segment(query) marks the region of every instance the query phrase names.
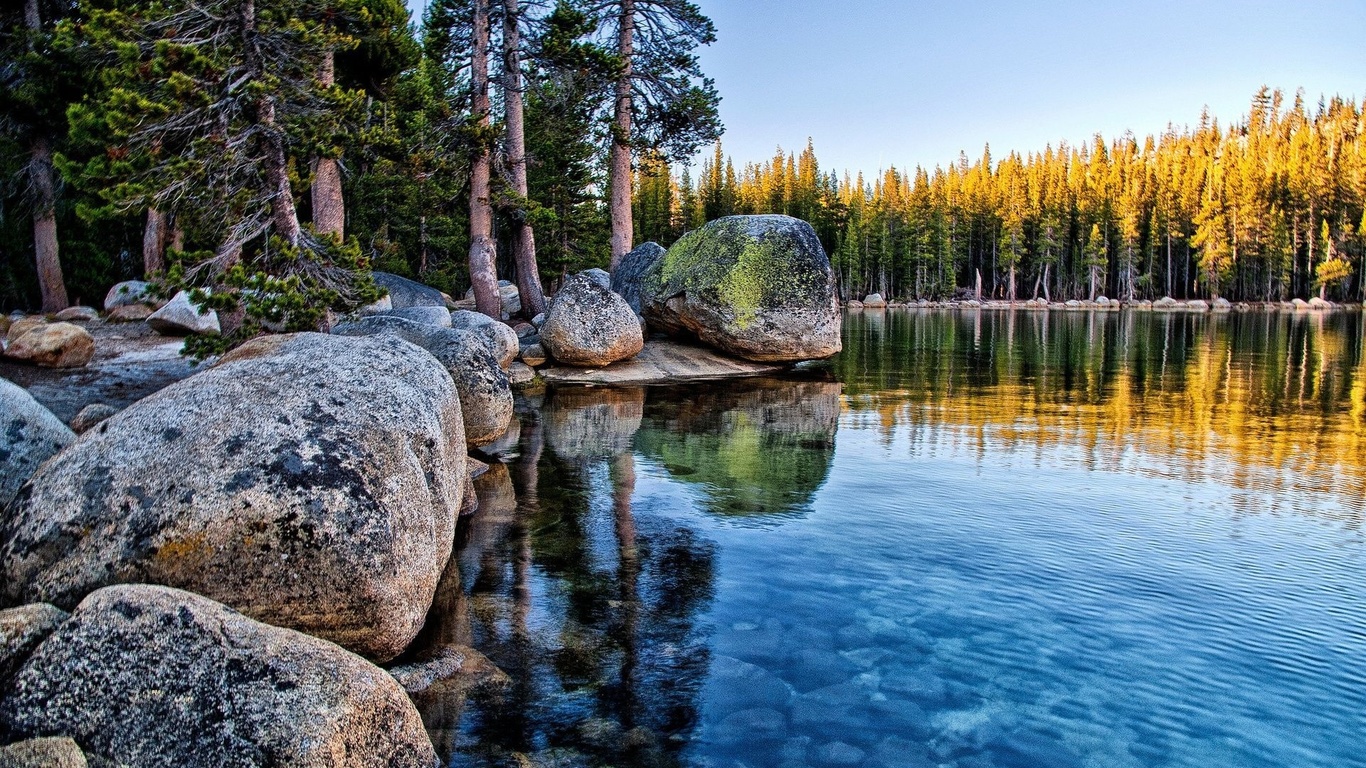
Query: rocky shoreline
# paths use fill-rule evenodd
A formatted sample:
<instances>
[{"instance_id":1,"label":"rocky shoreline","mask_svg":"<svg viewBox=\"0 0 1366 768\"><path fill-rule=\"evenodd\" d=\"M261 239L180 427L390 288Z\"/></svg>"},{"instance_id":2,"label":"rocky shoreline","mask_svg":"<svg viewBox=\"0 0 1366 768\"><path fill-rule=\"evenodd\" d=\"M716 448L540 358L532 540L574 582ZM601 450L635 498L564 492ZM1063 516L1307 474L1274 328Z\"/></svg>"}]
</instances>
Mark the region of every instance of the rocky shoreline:
<instances>
[{"instance_id":1,"label":"rocky shoreline","mask_svg":"<svg viewBox=\"0 0 1366 768\"><path fill-rule=\"evenodd\" d=\"M751 375L838 351L840 317L830 265L808 224L773 216L720 220L700 243L637 249L631 286L593 269L567 279L545 315L522 319L515 287L503 286L503 322L475 313L438 291L396 276L376 274L389 296L322 333L264 335L198 366L181 359L179 335L217 332L217 317L180 296L158 303L143 283L112 288L103 313L84 307L53 317L7 317L0 397L6 428L0 437L0 759L36 765L189 766L433 766L433 737L450 729L424 720L414 702L457 719L465 691L508 681L450 622L462 594L455 538L457 520L478 510L480 478L507 473L497 457L518 438L511 388L572 379L565 370L616 377L646 368L657 381ZM682 334L692 342L645 341L652 332Z\"/></svg>"},{"instance_id":2,"label":"rocky shoreline","mask_svg":"<svg viewBox=\"0 0 1366 768\"><path fill-rule=\"evenodd\" d=\"M862 300L850 300L843 303L845 309L873 311L888 309L968 309L1055 311L1139 311L1217 313L1264 311L1315 312L1347 311L1352 312L1362 311L1362 305L1354 303L1334 303L1315 297L1307 301L1298 298L1284 302L1232 302L1217 298L1211 301L1201 299L1179 300L1166 297L1155 300L1118 300L1101 296L1093 300L1070 300L1063 302L1053 302L1043 299L1009 301L998 300L957 299L942 301L921 300L913 301L888 301L878 294L870 294Z\"/></svg>"}]
</instances>

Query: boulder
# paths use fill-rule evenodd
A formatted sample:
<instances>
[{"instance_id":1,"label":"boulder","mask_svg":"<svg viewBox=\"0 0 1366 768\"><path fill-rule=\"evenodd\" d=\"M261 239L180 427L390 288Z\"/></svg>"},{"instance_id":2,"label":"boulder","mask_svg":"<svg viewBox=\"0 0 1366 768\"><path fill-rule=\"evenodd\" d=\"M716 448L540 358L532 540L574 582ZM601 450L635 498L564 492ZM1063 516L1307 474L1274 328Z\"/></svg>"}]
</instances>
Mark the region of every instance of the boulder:
<instances>
[{"instance_id":1,"label":"boulder","mask_svg":"<svg viewBox=\"0 0 1366 768\"><path fill-rule=\"evenodd\" d=\"M84 433L106 419L118 413L118 409L105 403L91 403L83 408L72 420L70 424L71 430L77 434Z\"/></svg>"},{"instance_id":2,"label":"boulder","mask_svg":"<svg viewBox=\"0 0 1366 768\"><path fill-rule=\"evenodd\" d=\"M374 316L334 327L333 334L347 336L391 335L417 346L434 356L447 370L453 379L460 402L465 439L469 445L482 445L495 438L505 430L512 417L513 397L507 376L490 351L484 338L472 332L426 325L391 316Z\"/></svg>"},{"instance_id":3,"label":"boulder","mask_svg":"<svg viewBox=\"0 0 1366 768\"><path fill-rule=\"evenodd\" d=\"M643 349L644 341L639 320L625 299L603 286L588 275L581 273L565 281L550 307L547 320L541 331L541 344L551 357L562 363L585 367L599 367L632 357Z\"/></svg>"},{"instance_id":4,"label":"boulder","mask_svg":"<svg viewBox=\"0 0 1366 768\"><path fill-rule=\"evenodd\" d=\"M877 293L867 295L863 300L862 303L865 308L884 308L887 306L887 302L881 294Z\"/></svg>"},{"instance_id":5,"label":"boulder","mask_svg":"<svg viewBox=\"0 0 1366 768\"><path fill-rule=\"evenodd\" d=\"M521 311L520 295L517 286L506 280L498 280L498 289L502 313L511 316ZM475 297L472 286L466 293L464 298L466 302L473 302Z\"/></svg>"},{"instance_id":6,"label":"boulder","mask_svg":"<svg viewBox=\"0 0 1366 768\"><path fill-rule=\"evenodd\" d=\"M1165 296L1151 302L1153 309L1160 310L1166 310L1175 308L1178 303L1176 300L1169 296Z\"/></svg>"},{"instance_id":7,"label":"boulder","mask_svg":"<svg viewBox=\"0 0 1366 768\"><path fill-rule=\"evenodd\" d=\"M517 333L508 325L478 312L466 310L456 310L449 315L452 328L473 333L484 339L501 367L506 368L517 356L519 345Z\"/></svg>"},{"instance_id":8,"label":"boulder","mask_svg":"<svg viewBox=\"0 0 1366 768\"><path fill-rule=\"evenodd\" d=\"M99 319L99 313L95 308L84 306L73 306L60 311L54 317L55 320L65 322L91 322Z\"/></svg>"},{"instance_id":9,"label":"boulder","mask_svg":"<svg viewBox=\"0 0 1366 768\"><path fill-rule=\"evenodd\" d=\"M1313 310L1324 310L1331 309L1334 305L1330 302L1318 297L1311 297L1308 301L1308 307Z\"/></svg>"},{"instance_id":10,"label":"boulder","mask_svg":"<svg viewBox=\"0 0 1366 768\"><path fill-rule=\"evenodd\" d=\"M388 297L390 301L389 309L400 309L423 306L446 307L445 295L435 288L395 275L383 272L373 272L372 276L375 283L380 287L388 291Z\"/></svg>"},{"instance_id":11,"label":"boulder","mask_svg":"<svg viewBox=\"0 0 1366 768\"><path fill-rule=\"evenodd\" d=\"M1304 300L1299 298L1293 298L1290 303L1292 308L1297 311L1302 311L1310 309L1310 304Z\"/></svg>"},{"instance_id":12,"label":"boulder","mask_svg":"<svg viewBox=\"0 0 1366 768\"><path fill-rule=\"evenodd\" d=\"M106 317L108 322L139 322L147 319L156 311L151 307L144 304L132 304L116 307L109 311Z\"/></svg>"},{"instance_id":13,"label":"boulder","mask_svg":"<svg viewBox=\"0 0 1366 768\"><path fill-rule=\"evenodd\" d=\"M423 324L448 328L451 327L451 312L444 307L428 306L417 306L391 310L386 312L377 313L383 316L397 317Z\"/></svg>"},{"instance_id":14,"label":"boulder","mask_svg":"<svg viewBox=\"0 0 1366 768\"><path fill-rule=\"evenodd\" d=\"M1185 307L1190 311L1205 312L1210 310L1210 306L1208 302L1199 299L1187 301Z\"/></svg>"},{"instance_id":15,"label":"boulder","mask_svg":"<svg viewBox=\"0 0 1366 768\"><path fill-rule=\"evenodd\" d=\"M6 333L6 340L7 344L12 344L29 331L47 324L46 318L40 316L25 316L12 321Z\"/></svg>"},{"instance_id":16,"label":"boulder","mask_svg":"<svg viewBox=\"0 0 1366 768\"><path fill-rule=\"evenodd\" d=\"M533 317L530 323L538 330L543 327L547 317L546 313L542 312Z\"/></svg>"},{"instance_id":17,"label":"boulder","mask_svg":"<svg viewBox=\"0 0 1366 768\"><path fill-rule=\"evenodd\" d=\"M41 737L22 741L0 748L0 766L7 768L85 768L88 764L83 752L73 739L66 737Z\"/></svg>"},{"instance_id":18,"label":"boulder","mask_svg":"<svg viewBox=\"0 0 1366 768\"><path fill-rule=\"evenodd\" d=\"M641 289L647 275L658 269L666 253L666 249L654 242L647 242L640 245L622 257L617 267L611 275L611 289L623 297L637 315L643 315Z\"/></svg>"},{"instance_id":19,"label":"boulder","mask_svg":"<svg viewBox=\"0 0 1366 768\"><path fill-rule=\"evenodd\" d=\"M54 415L38 402L24 389L0 377L0 434L0 511L7 506L21 487L45 461L76 441L76 435Z\"/></svg>"},{"instance_id":20,"label":"boulder","mask_svg":"<svg viewBox=\"0 0 1366 768\"><path fill-rule=\"evenodd\" d=\"M1213 310L1217 312L1226 312L1231 311L1232 305L1228 300L1222 297L1215 297L1211 303Z\"/></svg>"},{"instance_id":21,"label":"boulder","mask_svg":"<svg viewBox=\"0 0 1366 768\"><path fill-rule=\"evenodd\" d=\"M219 318L215 310L202 308L192 302L187 292L181 290L166 305L149 315L146 321L150 327L162 335L179 336L191 334L216 334L220 332Z\"/></svg>"},{"instance_id":22,"label":"boulder","mask_svg":"<svg viewBox=\"0 0 1366 768\"><path fill-rule=\"evenodd\" d=\"M22 666L0 708L0 720L14 733L25 735L65 735L77 740L89 753L121 765L174 768L373 766L431 768L437 760L419 715L393 676L330 642L255 621L202 596L160 586L119 584L92 592Z\"/></svg>"},{"instance_id":23,"label":"boulder","mask_svg":"<svg viewBox=\"0 0 1366 768\"><path fill-rule=\"evenodd\" d=\"M846 304L847 307L851 309L863 309L864 305L862 301L854 299L855 300L849 300Z\"/></svg>"},{"instance_id":24,"label":"boulder","mask_svg":"<svg viewBox=\"0 0 1366 768\"><path fill-rule=\"evenodd\" d=\"M363 316L388 313L393 309L392 298L387 294L376 301L362 307L356 311L356 315Z\"/></svg>"},{"instance_id":25,"label":"boulder","mask_svg":"<svg viewBox=\"0 0 1366 768\"><path fill-rule=\"evenodd\" d=\"M67 613L49 604L36 603L0 611L0 688L4 687L42 641L69 617Z\"/></svg>"},{"instance_id":26,"label":"boulder","mask_svg":"<svg viewBox=\"0 0 1366 768\"><path fill-rule=\"evenodd\" d=\"M105 297L103 306L106 312L111 311L118 307L140 305L154 305L158 302L151 292L152 285L147 282L136 280L131 280L118 283L111 287Z\"/></svg>"},{"instance_id":27,"label":"boulder","mask_svg":"<svg viewBox=\"0 0 1366 768\"><path fill-rule=\"evenodd\" d=\"M89 332L77 325L65 321L49 324L42 324L31 328L9 344L4 353L9 357L47 368L74 368L86 366L94 356L95 348L94 338Z\"/></svg>"},{"instance_id":28,"label":"boulder","mask_svg":"<svg viewBox=\"0 0 1366 768\"><path fill-rule=\"evenodd\" d=\"M534 380L536 375L535 370L525 363L515 361L508 367L508 375L509 381L512 386L519 386L527 384Z\"/></svg>"},{"instance_id":29,"label":"boulder","mask_svg":"<svg viewBox=\"0 0 1366 768\"><path fill-rule=\"evenodd\" d=\"M375 659L390 659L408 644L421 626L452 544L465 472L465 446L459 401L448 372L431 356L392 336L360 339L306 333L258 338L223 357L217 365L134 403L45 464L21 490L0 525L0 563L8 601L45 601L67 609L93 590L112 583L147 582L188 589L224 603L263 621L308 632Z\"/></svg>"},{"instance_id":30,"label":"boulder","mask_svg":"<svg viewBox=\"0 0 1366 768\"><path fill-rule=\"evenodd\" d=\"M784 362L829 357L841 349L841 317L829 260L810 225L795 218L778 215L724 217L711 222L679 239L640 279L639 288L644 316L652 328L673 334L689 334L729 354L756 361Z\"/></svg>"}]
</instances>

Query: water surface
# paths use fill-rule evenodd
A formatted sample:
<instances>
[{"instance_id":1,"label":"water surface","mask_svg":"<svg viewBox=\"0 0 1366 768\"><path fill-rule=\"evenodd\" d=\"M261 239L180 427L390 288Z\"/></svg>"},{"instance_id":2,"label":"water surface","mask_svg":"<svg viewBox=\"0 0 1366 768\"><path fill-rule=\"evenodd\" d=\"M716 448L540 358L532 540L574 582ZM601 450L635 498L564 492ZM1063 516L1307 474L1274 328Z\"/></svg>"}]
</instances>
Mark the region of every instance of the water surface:
<instances>
[{"instance_id":1,"label":"water surface","mask_svg":"<svg viewBox=\"0 0 1366 768\"><path fill-rule=\"evenodd\" d=\"M826 368L785 377L679 388L558 389L519 402L520 439L479 483L483 509L462 528L458 589L444 609L464 636L512 676L513 684L453 709L429 705L424 713L451 765L960 766L1366 766L1366 540L1366 368L1362 316L900 311L847 315L844 353Z\"/></svg>"}]
</instances>

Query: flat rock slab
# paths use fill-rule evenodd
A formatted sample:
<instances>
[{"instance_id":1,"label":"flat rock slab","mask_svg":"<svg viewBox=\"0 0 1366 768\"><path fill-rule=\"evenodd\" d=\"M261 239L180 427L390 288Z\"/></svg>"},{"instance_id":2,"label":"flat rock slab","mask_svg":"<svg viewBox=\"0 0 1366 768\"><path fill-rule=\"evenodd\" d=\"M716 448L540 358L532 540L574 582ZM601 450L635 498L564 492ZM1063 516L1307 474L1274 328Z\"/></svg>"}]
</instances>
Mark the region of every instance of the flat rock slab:
<instances>
[{"instance_id":1,"label":"flat rock slab","mask_svg":"<svg viewBox=\"0 0 1366 768\"><path fill-rule=\"evenodd\" d=\"M646 385L755 376L783 371L787 366L783 364L759 363L730 358L711 349L670 340L655 339L647 341L643 350L632 359L616 363L600 368L579 368L567 366L555 366L542 369L539 373L546 382L561 384L605 385Z\"/></svg>"}]
</instances>

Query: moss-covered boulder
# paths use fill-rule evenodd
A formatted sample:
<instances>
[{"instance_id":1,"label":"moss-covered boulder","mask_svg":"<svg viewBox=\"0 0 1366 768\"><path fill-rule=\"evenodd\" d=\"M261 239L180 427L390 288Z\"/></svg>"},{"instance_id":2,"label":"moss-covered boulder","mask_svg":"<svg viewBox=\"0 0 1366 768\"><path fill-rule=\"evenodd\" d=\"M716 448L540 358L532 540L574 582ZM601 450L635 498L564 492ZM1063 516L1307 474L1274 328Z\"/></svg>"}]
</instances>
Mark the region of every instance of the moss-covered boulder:
<instances>
[{"instance_id":1,"label":"moss-covered boulder","mask_svg":"<svg viewBox=\"0 0 1366 768\"><path fill-rule=\"evenodd\" d=\"M661 257L650 261L641 272L637 288L644 317L653 328L672 334L691 335L727 353L755 361L795 361L828 357L840 351L840 314L830 262L810 224L782 215L722 217L684 236Z\"/></svg>"}]
</instances>

